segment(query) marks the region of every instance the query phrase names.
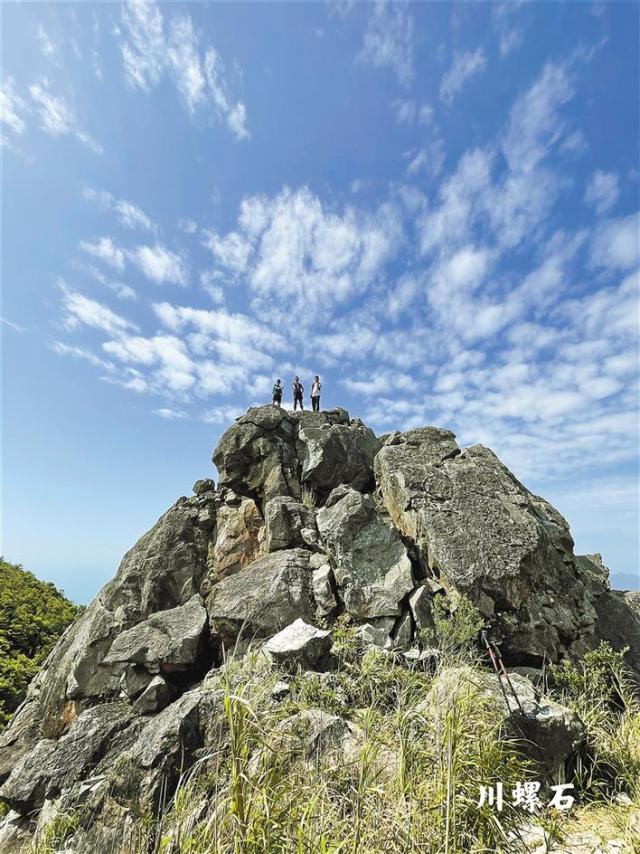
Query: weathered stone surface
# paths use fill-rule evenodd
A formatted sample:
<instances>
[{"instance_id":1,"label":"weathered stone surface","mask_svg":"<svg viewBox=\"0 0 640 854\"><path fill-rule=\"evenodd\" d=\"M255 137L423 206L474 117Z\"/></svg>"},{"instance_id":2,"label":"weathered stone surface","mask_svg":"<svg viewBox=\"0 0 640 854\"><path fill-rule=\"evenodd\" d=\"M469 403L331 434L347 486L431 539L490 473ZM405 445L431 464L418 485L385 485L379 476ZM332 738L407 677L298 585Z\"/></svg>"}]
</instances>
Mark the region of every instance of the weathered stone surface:
<instances>
[{"instance_id":1,"label":"weathered stone surface","mask_svg":"<svg viewBox=\"0 0 640 854\"><path fill-rule=\"evenodd\" d=\"M62 637L48 658L42 670L29 689L27 701L14 717L0 740L0 779L34 744L33 724L37 721L38 738L58 738L75 719L74 704L89 699L115 695L120 689L120 670L99 666L118 635L149 617L153 612L181 605L197 593L207 570L206 561L210 535L198 526L198 514L211 500L206 496L194 497L176 502L124 557L115 578L106 585L87 609Z\"/></svg>"},{"instance_id":2,"label":"weathered stone surface","mask_svg":"<svg viewBox=\"0 0 640 854\"><path fill-rule=\"evenodd\" d=\"M434 672L440 660L441 655L439 649L428 647L423 649L412 648L406 651L402 654L404 662L411 668Z\"/></svg>"},{"instance_id":3,"label":"weathered stone surface","mask_svg":"<svg viewBox=\"0 0 640 854\"><path fill-rule=\"evenodd\" d=\"M370 645L380 647L389 647L391 644L391 636L396 620L394 617L388 618L381 618L369 621L356 627L355 631L356 637L360 639L365 645Z\"/></svg>"},{"instance_id":4,"label":"weathered stone surface","mask_svg":"<svg viewBox=\"0 0 640 854\"><path fill-rule=\"evenodd\" d=\"M0 822L0 850L5 854L26 854L31 847L32 835L31 829L29 821L16 811L10 810Z\"/></svg>"},{"instance_id":5,"label":"weathered stone surface","mask_svg":"<svg viewBox=\"0 0 640 854\"><path fill-rule=\"evenodd\" d=\"M212 479L208 478L204 478L196 481L193 486L193 492L199 496L209 492L215 492L215 483Z\"/></svg>"},{"instance_id":6,"label":"weathered stone surface","mask_svg":"<svg viewBox=\"0 0 640 854\"><path fill-rule=\"evenodd\" d=\"M134 747L128 753L133 762L146 769L160 767L167 769L176 762L183 751L191 751L203 745L210 727L214 725L213 716L223 711L222 698L220 692L197 689L187 692L147 723ZM173 769L178 771L178 764Z\"/></svg>"},{"instance_id":7,"label":"weathered stone surface","mask_svg":"<svg viewBox=\"0 0 640 854\"><path fill-rule=\"evenodd\" d=\"M410 613L404 613L397 621L389 639L385 647L399 650L406 649L410 646L413 640L413 627Z\"/></svg>"},{"instance_id":8,"label":"weathered stone surface","mask_svg":"<svg viewBox=\"0 0 640 854\"><path fill-rule=\"evenodd\" d=\"M162 676L158 675L152 679L133 705L133 710L137 713L143 715L154 714L166 707L171 701L175 695L175 690L166 681Z\"/></svg>"},{"instance_id":9,"label":"weathered stone surface","mask_svg":"<svg viewBox=\"0 0 640 854\"><path fill-rule=\"evenodd\" d=\"M640 591L624 591L623 595L626 603L633 612L640 618Z\"/></svg>"},{"instance_id":10,"label":"weathered stone surface","mask_svg":"<svg viewBox=\"0 0 640 854\"><path fill-rule=\"evenodd\" d=\"M412 592L409 597L409 604L418 632L432 630L434 626L431 609L431 589L426 585L421 585Z\"/></svg>"},{"instance_id":11,"label":"weathered stone surface","mask_svg":"<svg viewBox=\"0 0 640 854\"><path fill-rule=\"evenodd\" d=\"M264 653L275 663L292 670L299 668L308 669L322 669L327 665L329 653L331 646L331 631L323 630L304 622L301 618L292 623L267 641L263 648Z\"/></svg>"},{"instance_id":12,"label":"weathered stone surface","mask_svg":"<svg viewBox=\"0 0 640 854\"><path fill-rule=\"evenodd\" d=\"M310 767L317 767L318 762L328 768L335 768L342 764L355 762L358 749L364 740L364 732L354 724L336 715L329 714L319 709L306 709L284 720L278 727L279 743L293 757L299 756Z\"/></svg>"},{"instance_id":13,"label":"weathered stone surface","mask_svg":"<svg viewBox=\"0 0 640 854\"><path fill-rule=\"evenodd\" d=\"M309 623L314 621L316 609L312 581L312 572L309 566L310 553L302 549L290 549L276 552L259 559L235 575L226 578L212 588L207 600L207 607L212 630L219 635L228 648L234 643L241 630L245 639L269 637L300 617Z\"/></svg>"},{"instance_id":14,"label":"weathered stone surface","mask_svg":"<svg viewBox=\"0 0 640 854\"><path fill-rule=\"evenodd\" d=\"M637 679L640 684L640 613L638 609L638 594L610 590L595 598L595 608L597 615L597 621L595 627L595 641L608 641L614 649L619 650L628 647L625 661L634 672Z\"/></svg>"},{"instance_id":15,"label":"weathered stone surface","mask_svg":"<svg viewBox=\"0 0 640 854\"><path fill-rule=\"evenodd\" d=\"M375 459L376 476L386 507L399 530L416 543L425 571L440 578L444 585L470 597L503 634L505 654L514 662L537 663L545 656L555 659L562 653L581 653L590 645L595 617L591 599L576 571L567 522L547 502L528 492L488 449L478 445L459 453L452 433L431 427L402 433L402 441L384 446Z\"/></svg>"},{"instance_id":16,"label":"weathered stone surface","mask_svg":"<svg viewBox=\"0 0 640 854\"><path fill-rule=\"evenodd\" d=\"M516 673L508 674L523 712L524 716L504 677L500 677L504 690L500 686L499 678L496 674L473 671L467 668L450 668L437 679L430 695L416 710L432 714L434 709L446 707L446 703L461 693L472 692L489 703L495 711L498 720L502 719L512 735L520 740L522 750L550 774L556 773L566 761L580 749L585 739L585 729L581 720L573 711L539 694L529 680Z\"/></svg>"},{"instance_id":17,"label":"weathered stone surface","mask_svg":"<svg viewBox=\"0 0 640 854\"><path fill-rule=\"evenodd\" d=\"M207 613L199 594L195 594L185 604L172 609L156 612L148 618L122 633L117 637L102 662L102 666L136 664L144 666L150 673L171 672L187 669L196 662L203 649L208 622Z\"/></svg>"},{"instance_id":18,"label":"weathered stone surface","mask_svg":"<svg viewBox=\"0 0 640 854\"><path fill-rule=\"evenodd\" d=\"M71 727L68 733L58 740L42 739L18 763L0 789L0 796L14 808L24 813L42 806L45 798L83 779L98 764L112 739L131 722L132 716L130 710L122 704L107 703L89 709L82 713Z\"/></svg>"},{"instance_id":19,"label":"weathered stone surface","mask_svg":"<svg viewBox=\"0 0 640 854\"><path fill-rule=\"evenodd\" d=\"M604 564L600 554L593 554L591 555L579 555L575 557L576 569L582 582L589 592L595 596L602 595L600 594L610 589L609 570Z\"/></svg>"},{"instance_id":20,"label":"weathered stone surface","mask_svg":"<svg viewBox=\"0 0 640 854\"><path fill-rule=\"evenodd\" d=\"M374 433L357 421L350 422L348 412L339 409L320 412L291 413L277 406L252 407L224 433L212 456L220 475L219 487L230 487L242 494L257 498L262 504L275 496L301 497L301 482L305 482L320 494L325 494L340 483L350 483L359 488L373 485L372 462L379 445Z\"/></svg>"},{"instance_id":21,"label":"weathered stone surface","mask_svg":"<svg viewBox=\"0 0 640 854\"><path fill-rule=\"evenodd\" d=\"M305 546L302 532L306 529L316 530L315 514L303 504L293 499L283 496L279 496L268 501L265 506L266 542L266 552L270 553L280 550Z\"/></svg>"},{"instance_id":22,"label":"weathered stone surface","mask_svg":"<svg viewBox=\"0 0 640 854\"><path fill-rule=\"evenodd\" d=\"M223 434L213 454L213 461L220 474L219 487L228 486L245 495L262 496L266 500L277 495L300 496L298 466L295 449L296 420L283 409L271 406L253 407Z\"/></svg>"},{"instance_id":23,"label":"weathered stone surface","mask_svg":"<svg viewBox=\"0 0 640 854\"><path fill-rule=\"evenodd\" d=\"M358 490L366 490L372 488L374 482L373 471L373 460L379 449L380 445L372 430L355 421L348 425L303 426L299 432L299 441L303 444L302 461L302 480L313 488L319 495L327 495L332 489L340 484L347 484Z\"/></svg>"},{"instance_id":24,"label":"weathered stone surface","mask_svg":"<svg viewBox=\"0 0 640 854\"><path fill-rule=\"evenodd\" d=\"M339 606L334 593L333 588L335 581L331 567L328 563L323 563L318 568L313 570L312 577L312 583L313 593L317 608L317 614L320 619L332 617L337 611Z\"/></svg>"},{"instance_id":25,"label":"weathered stone surface","mask_svg":"<svg viewBox=\"0 0 640 854\"><path fill-rule=\"evenodd\" d=\"M218 579L234 574L264 554L265 527L263 517L253 499L233 496L219 506L216 513L217 533L215 544L212 549L210 564L214 579Z\"/></svg>"},{"instance_id":26,"label":"weathered stone surface","mask_svg":"<svg viewBox=\"0 0 640 854\"><path fill-rule=\"evenodd\" d=\"M402 541L388 519L380 513L373 498L351 490L341 500L327 508L322 508L317 514L318 529L334 564L334 574L345 609L358 618L392 616L400 613L399 603L414 587L411 563Z\"/></svg>"}]
</instances>

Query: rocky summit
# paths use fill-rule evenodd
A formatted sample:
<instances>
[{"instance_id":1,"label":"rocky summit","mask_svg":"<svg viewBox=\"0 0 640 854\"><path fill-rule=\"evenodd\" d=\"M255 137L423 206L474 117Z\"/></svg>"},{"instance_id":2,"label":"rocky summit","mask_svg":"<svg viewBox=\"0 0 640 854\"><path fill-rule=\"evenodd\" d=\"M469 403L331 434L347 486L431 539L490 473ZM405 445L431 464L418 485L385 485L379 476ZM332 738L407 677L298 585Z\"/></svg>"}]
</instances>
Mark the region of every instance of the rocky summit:
<instances>
[{"instance_id":1,"label":"rocky summit","mask_svg":"<svg viewBox=\"0 0 640 854\"><path fill-rule=\"evenodd\" d=\"M581 725L562 708L540 707L530 675L548 661L574 660L607 639L616 650L628 646L627 663L640 678L640 612L638 595L610 590L608 572L599 555L575 556L568 523L554 507L525 488L488 448L479 445L460 449L452 432L429 426L380 436L342 409L319 413L291 413L274 406L253 407L225 431L212 456L220 478L197 480L192 497L180 497L124 557L117 573L58 642L0 740L0 797L12 809L0 827L0 851L22 851L50 815L83 807L86 820L65 842L67 852L114 851L136 817L129 790L156 815L170 800L180 776L196 761L215 730L225 726L222 691L212 677L225 661L264 645L264 666L331 673L333 627L352 626L363 642L420 663L437 659L438 651L423 643L433 621L432 604L440 598L453 610L465 599L476 607L508 666L519 670L516 682L533 722L555 746L545 762L550 768L581 741ZM349 737L354 725L340 723L340 739Z\"/></svg>"}]
</instances>

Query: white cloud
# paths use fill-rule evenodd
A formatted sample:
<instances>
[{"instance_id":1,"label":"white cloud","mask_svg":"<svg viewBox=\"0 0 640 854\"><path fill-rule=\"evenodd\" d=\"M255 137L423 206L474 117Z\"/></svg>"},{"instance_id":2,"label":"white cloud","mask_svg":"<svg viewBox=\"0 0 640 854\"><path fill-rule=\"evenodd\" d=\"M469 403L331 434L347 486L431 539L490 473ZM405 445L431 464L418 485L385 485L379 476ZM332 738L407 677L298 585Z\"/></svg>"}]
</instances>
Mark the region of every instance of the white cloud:
<instances>
[{"instance_id":1,"label":"white cloud","mask_svg":"<svg viewBox=\"0 0 640 854\"><path fill-rule=\"evenodd\" d=\"M371 215L348 206L341 211L326 209L318 198L306 186L294 191L286 188L276 197L256 196L245 199L241 205L237 230L221 235L211 231L207 235L207 244L224 275L245 280L255 297L254 311L269 317L281 317L283 311L293 311L302 326L313 324L319 311L328 313L336 303L342 303L355 294L363 292L379 279L388 260L394 256L402 240L402 225L400 213L393 204L385 204Z\"/></svg>"},{"instance_id":2,"label":"white cloud","mask_svg":"<svg viewBox=\"0 0 640 854\"><path fill-rule=\"evenodd\" d=\"M523 31L517 28L503 30L499 38L499 50L502 57L509 55L514 50L518 48L522 44L523 38Z\"/></svg>"},{"instance_id":3,"label":"white cloud","mask_svg":"<svg viewBox=\"0 0 640 854\"><path fill-rule=\"evenodd\" d=\"M386 0L375 0L368 22L362 49L358 57L359 61L368 63L378 68L389 67L393 69L399 82L407 87L414 77L413 58L413 18L406 3Z\"/></svg>"},{"instance_id":4,"label":"white cloud","mask_svg":"<svg viewBox=\"0 0 640 854\"><path fill-rule=\"evenodd\" d=\"M73 109L62 96L53 94L49 89L49 84L47 78L42 78L40 82L31 85L29 91L39 113L42 129L48 134L55 137L66 135L72 135L96 153L102 153L102 148L94 139L80 128Z\"/></svg>"},{"instance_id":5,"label":"white cloud","mask_svg":"<svg viewBox=\"0 0 640 854\"><path fill-rule=\"evenodd\" d=\"M511 110L503 145L503 151L512 171L526 173L533 171L554 145L562 139L565 124L560 120L559 108L573 96L573 88L564 65L548 63L535 83L517 99Z\"/></svg>"},{"instance_id":6,"label":"white cloud","mask_svg":"<svg viewBox=\"0 0 640 854\"><path fill-rule=\"evenodd\" d=\"M161 408L153 410L153 414L155 414L165 420L180 420L187 419L188 415L185 411L181 410L177 410L169 408Z\"/></svg>"},{"instance_id":7,"label":"white cloud","mask_svg":"<svg viewBox=\"0 0 640 854\"><path fill-rule=\"evenodd\" d=\"M615 203L619 195L619 189L618 178L616 174L611 172L608 173L601 170L596 170L591 177L586 187L584 199L586 203L593 206L598 214L606 213Z\"/></svg>"},{"instance_id":8,"label":"white cloud","mask_svg":"<svg viewBox=\"0 0 640 854\"><path fill-rule=\"evenodd\" d=\"M410 161L407 167L407 175L414 176L423 170L429 176L436 177L441 173L446 159L446 155L442 138L438 134L432 140L419 148L408 153Z\"/></svg>"},{"instance_id":9,"label":"white cloud","mask_svg":"<svg viewBox=\"0 0 640 854\"><path fill-rule=\"evenodd\" d=\"M136 291L131 287L119 281L114 281L104 274L92 264L81 264L77 263L73 265L78 269L89 274L101 284L113 292L120 299L125 300L136 301L138 298Z\"/></svg>"},{"instance_id":10,"label":"white cloud","mask_svg":"<svg viewBox=\"0 0 640 854\"><path fill-rule=\"evenodd\" d=\"M0 324L6 326L16 332L22 332L26 331L26 327L23 326L0 315Z\"/></svg>"},{"instance_id":11,"label":"white cloud","mask_svg":"<svg viewBox=\"0 0 640 854\"><path fill-rule=\"evenodd\" d=\"M626 270L638 264L640 257L640 213L636 213L629 216L604 222L597 229L591 248L591 261L594 266L613 270Z\"/></svg>"},{"instance_id":12,"label":"white cloud","mask_svg":"<svg viewBox=\"0 0 640 854\"><path fill-rule=\"evenodd\" d=\"M113 368L112 363L106 361L96 356L90 351L85 348L72 345L68 345L59 341L54 341L49 345L53 351L59 355L68 356L86 361L94 366L111 371Z\"/></svg>"},{"instance_id":13,"label":"white cloud","mask_svg":"<svg viewBox=\"0 0 640 854\"><path fill-rule=\"evenodd\" d=\"M416 125L427 125L431 123L433 119L434 111L432 106L425 103L421 105L412 100L395 100L392 106L394 110L397 122L401 125L411 126Z\"/></svg>"},{"instance_id":14,"label":"white cloud","mask_svg":"<svg viewBox=\"0 0 640 854\"><path fill-rule=\"evenodd\" d=\"M185 343L174 335L157 335L150 338L138 336L121 336L116 340L104 342L103 348L110 356L125 364L141 365L153 369L150 378L145 378L148 387L153 390L164 390L174 393L188 392L196 383L196 365L189 355Z\"/></svg>"},{"instance_id":15,"label":"white cloud","mask_svg":"<svg viewBox=\"0 0 640 854\"><path fill-rule=\"evenodd\" d=\"M255 346L282 350L286 345L282 335L246 315L238 313L232 314L224 309L206 310L183 306L174 306L165 302L153 304L154 313L166 327L176 332L191 327L204 336L210 336L236 345L241 348L248 348L250 342Z\"/></svg>"},{"instance_id":16,"label":"white cloud","mask_svg":"<svg viewBox=\"0 0 640 854\"><path fill-rule=\"evenodd\" d=\"M107 191L96 191L87 187L83 190L83 195L86 200L95 202L103 210L110 210L115 213L120 223L127 228L134 230L152 231L156 228L150 218L137 206L129 201L116 199L113 194Z\"/></svg>"},{"instance_id":17,"label":"white cloud","mask_svg":"<svg viewBox=\"0 0 640 854\"><path fill-rule=\"evenodd\" d=\"M123 10L122 17L125 34L122 39L121 46L126 78L130 85L148 92L157 85L166 72L172 77L186 109L192 114L208 106L212 108L238 139L248 138L245 105L241 102L233 103L228 96L223 62L213 47L209 47L201 54L199 39L190 16L178 14L165 18L156 3L143 0L129 0Z\"/></svg>"},{"instance_id":18,"label":"white cloud","mask_svg":"<svg viewBox=\"0 0 640 854\"><path fill-rule=\"evenodd\" d=\"M81 241L79 247L85 252L111 266L117 270L122 271L125 265L125 255L123 251L114 244L113 240L109 237L102 237L93 242L89 241Z\"/></svg>"},{"instance_id":19,"label":"white cloud","mask_svg":"<svg viewBox=\"0 0 640 854\"><path fill-rule=\"evenodd\" d=\"M188 234L192 234L196 232L197 228L197 223L189 218L179 218L177 222L177 228L181 231Z\"/></svg>"},{"instance_id":20,"label":"white cloud","mask_svg":"<svg viewBox=\"0 0 640 854\"><path fill-rule=\"evenodd\" d=\"M226 424L230 423L243 414L245 410L240 407L224 405L208 409L203 413L202 420L207 423L218 424Z\"/></svg>"},{"instance_id":21,"label":"white cloud","mask_svg":"<svg viewBox=\"0 0 640 854\"><path fill-rule=\"evenodd\" d=\"M158 284L162 284L166 282L177 285L186 286L188 279L188 271L182 258L163 246L158 244L154 246L142 245L127 253L130 260L150 279Z\"/></svg>"},{"instance_id":22,"label":"white cloud","mask_svg":"<svg viewBox=\"0 0 640 854\"><path fill-rule=\"evenodd\" d=\"M64 281L59 280L58 284L63 294L63 308L65 313L64 322L68 329L75 329L82 325L88 326L112 334L123 334L130 330L137 329L136 325L114 312L110 308L95 300L85 296L67 286Z\"/></svg>"},{"instance_id":23,"label":"white cloud","mask_svg":"<svg viewBox=\"0 0 640 854\"><path fill-rule=\"evenodd\" d=\"M450 105L469 79L484 70L486 66L486 60L483 49L479 47L474 51L469 51L455 54L452 67L443 75L440 86L440 96L443 101Z\"/></svg>"},{"instance_id":24,"label":"white cloud","mask_svg":"<svg viewBox=\"0 0 640 854\"><path fill-rule=\"evenodd\" d=\"M385 370L379 370L369 376L347 377L340 380L341 384L349 391L367 398L390 394L394 392L409 393L415 388L415 379L407 373Z\"/></svg>"},{"instance_id":25,"label":"white cloud","mask_svg":"<svg viewBox=\"0 0 640 854\"><path fill-rule=\"evenodd\" d=\"M15 92L14 81L12 77L6 77L0 91L0 119L4 125L8 126L14 133L19 135L24 132L25 125L25 121L21 114L26 111L26 106L24 100Z\"/></svg>"},{"instance_id":26,"label":"white cloud","mask_svg":"<svg viewBox=\"0 0 640 854\"><path fill-rule=\"evenodd\" d=\"M203 289L208 295L214 304L219 305L225 303L225 295L223 287L219 283L222 277L219 271L203 271L200 276L200 282Z\"/></svg>"},{"instance_id":27,"label":"white cloud","mask_svg":"<svg viewBox=\"0 0 640 854\"><path fill-rule=\"evenodd\" d=\"M41 25L39 23L37 36L41 51L44 56L49 57L54 55L58 52L58 47Z\"/></svg>"}]
</instances>

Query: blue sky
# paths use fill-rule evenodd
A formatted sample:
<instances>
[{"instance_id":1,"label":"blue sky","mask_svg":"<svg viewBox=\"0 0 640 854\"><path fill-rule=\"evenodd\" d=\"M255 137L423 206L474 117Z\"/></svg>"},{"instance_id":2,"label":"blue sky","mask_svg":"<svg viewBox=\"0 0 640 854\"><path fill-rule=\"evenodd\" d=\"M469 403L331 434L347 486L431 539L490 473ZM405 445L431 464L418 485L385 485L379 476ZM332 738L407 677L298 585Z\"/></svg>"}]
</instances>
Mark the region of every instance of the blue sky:
<instances>
[{"instance_id":1,"label":"blue sky","mask_svg":"<svg viewBox=\"0 0 640 854\"><path fill-rule=\"evenodd\" d=\"M3 554L59 585L77 601L88 601L114 572L123 553L196 478L212 474L211 451L228 422L252 403L268 401L274 377L323 377L325 406L342 405L381 432L429 423L455 430L460 444L489 445L528 487L551 500L570 521L578 552L600 551L621 586L638 586L638 201L638 4L630 3L391 4L342 2L285 4L4 4L2 76L3 284Z\"/></svg>"}]
</instances>

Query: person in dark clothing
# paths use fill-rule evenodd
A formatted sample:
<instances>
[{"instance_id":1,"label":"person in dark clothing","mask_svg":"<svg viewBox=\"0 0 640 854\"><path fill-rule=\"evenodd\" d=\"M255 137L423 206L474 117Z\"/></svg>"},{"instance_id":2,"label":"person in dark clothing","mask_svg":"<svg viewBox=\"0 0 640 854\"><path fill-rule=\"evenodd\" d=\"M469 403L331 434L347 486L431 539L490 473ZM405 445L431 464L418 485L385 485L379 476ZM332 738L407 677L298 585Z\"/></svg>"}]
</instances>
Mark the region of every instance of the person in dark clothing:
<instances>
[{"instance_id":1,"label":"person in dark clothing","mask_svg":"<svg viewBox=\"0 0 640 854\"><path fill-rule=\"evenodd\" d=\"M272 401L273 405L280 407L282 402L283 386L282 388L281 379L278 378L275 383L273 387L273 396Z\"/></svg>"},{"instance_id":2,"label":"person in dark clothing","mask_svg":"<svg viewBox=\"0 0 640 854\"><path fill-rule=\"evenodd\" d=\"M299 380L299 376L296 376L292 385L294 406L294 412L297 408L298 403L302 411L304 409L303 402L303 397L304 389L302 385Z\"/></svg>"},{"instance_id":3,"label":"person in dark clothing","mask_svg":"<svg viewBox=\"0 0 640 854\"><path fill-rule=\"evenodd\" d=\"M312 384L311 392L311 396L312 408L313 412L320 412L320 397L322 386L322 384L319 379L319 376L316 375Z\"/></svg>"}]
</instances>

